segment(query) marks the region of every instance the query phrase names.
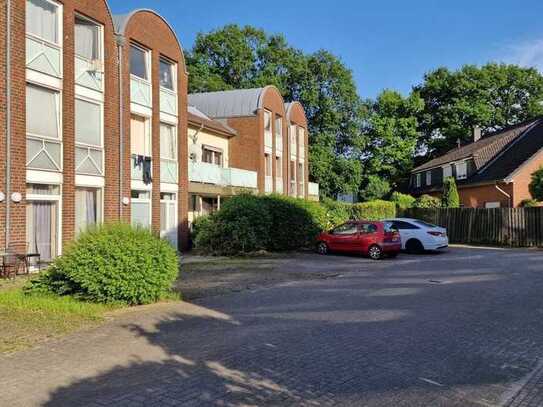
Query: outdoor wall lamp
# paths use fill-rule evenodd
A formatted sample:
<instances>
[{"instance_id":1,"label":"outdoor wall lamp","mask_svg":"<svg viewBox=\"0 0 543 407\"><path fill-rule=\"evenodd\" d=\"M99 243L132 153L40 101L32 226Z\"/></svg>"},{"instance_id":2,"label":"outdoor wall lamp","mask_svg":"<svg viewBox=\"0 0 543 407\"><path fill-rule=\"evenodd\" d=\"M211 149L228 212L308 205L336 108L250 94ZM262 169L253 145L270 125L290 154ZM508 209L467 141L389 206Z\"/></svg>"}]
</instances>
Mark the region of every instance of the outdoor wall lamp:
<instances>
[{"instance_id":1,"label":"outdoor wall lamp","mask_svg":"<svg viewBox=\"0 0 543 407\"><path fill-rule=\"evenodd\" d=\"M15 203L20 203L22 200L22 194L18 192L14 192L11 196L11 200Z\"/></svg>"},{"instance_id":2,"label":"outdoor wall lamp","mask_svg":"<svg viewBox=\"0 0 543 407\"><path fill-rule=\"evenodd\" d=\"M130 199L128 197L124 197L122 200L122 202L124 206L128 206L130 203Z\"/></svg>"}]
</instances>

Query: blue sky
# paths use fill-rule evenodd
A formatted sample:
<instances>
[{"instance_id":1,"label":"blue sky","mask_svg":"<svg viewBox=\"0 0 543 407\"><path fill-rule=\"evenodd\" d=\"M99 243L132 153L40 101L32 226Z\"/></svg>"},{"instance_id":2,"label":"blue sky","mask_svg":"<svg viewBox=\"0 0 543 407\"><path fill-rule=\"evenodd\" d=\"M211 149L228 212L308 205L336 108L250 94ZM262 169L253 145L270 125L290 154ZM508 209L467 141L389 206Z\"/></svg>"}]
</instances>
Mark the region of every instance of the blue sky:
<instances>
[{"instance_id":1,"label":"blue sky","mask_svg":"<svg viewBox=\"0 0 543 407\"><path fill-rule=\"evenodd\" d=\"M157 0L109 0L114 13L123 13L135 8L153 8L165 17L175 28L185 49L191 48L197 32L206 32L228 23L251 24L272 33L283 33L291 45L309 52L324 48L339 56L353 72L361 97L374 97L384 88L396 89L406 93L423 78L424 73L439 66L457 67L467 63L481 64L490 61L502 61L537 67L543 70L543 1L539 0L435 0L382 0L378 1L358 0L325 1L319 0L274 1L275 8L260 6L253 0L207 0L193 1Z\"/></svg>"}]
</instances>

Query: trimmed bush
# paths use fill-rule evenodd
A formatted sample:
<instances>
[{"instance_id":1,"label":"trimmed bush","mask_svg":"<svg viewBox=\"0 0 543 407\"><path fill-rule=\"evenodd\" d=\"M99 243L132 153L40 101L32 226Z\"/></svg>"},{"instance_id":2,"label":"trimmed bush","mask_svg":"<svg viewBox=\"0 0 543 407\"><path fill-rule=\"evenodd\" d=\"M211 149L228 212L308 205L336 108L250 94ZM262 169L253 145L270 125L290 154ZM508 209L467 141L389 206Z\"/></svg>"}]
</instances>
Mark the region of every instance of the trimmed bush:
<instances>
[{"instance_id":1,"label":"trimmed bush","mask_svg":"<svg viewBox=\"0 0 543 407\"><path fill-rule=\"evenodd\" d=\"M410 195L401 193L399 192L393 192L391 196L391 201L395 203L398 209L403 210L405 210L413 207L417 199Z\"/></svg>"},{"instance_id":2,"label":"trimmed bush","mask_svg":"<svg viewBox=\"0 0 543 407\"><path fill-rule=\"evenodd\" d=\"M272 252L295 250L312 245L319 232L327 227L328 220L325 208L318 203L276 195L265 196L245 195L240 195L231 198L221 206L221 210L209 216L207 220L199 225L195 241L196 247L206 253L217 255L235 255L264 250Z\"/></svg>"},{"instance_id":3,"label":"trimmed bush","mask_svg":"<svg viewBox=\"0 0 543 407\"><path fill-rule=\"evenodd\" d=\"M539 202L534 199L524 199L520 204L520 206L524 208L539 207Z\"/></svg>"},{"instance_id":4,"label":"trimmed bush","mask_svg":"<svg viewBox=\"0 0 543 407\"><path fill-rule=\"evenodd\" d=\"M326 209L327 222L325 230L329 230L346 222L351 218L352 210L352 204L342 202L333 200L326 197L322 202L322 206Z\"/></svg>"},{"instance_id":5,"label":"trimmed bush","mask_svg":"<svg viewBox=\"0 0 543 407\"><path fill-rule=\"evenodd\" d=\"M543 167L533 173L531 177L531 182L529 185L529 189L532 196L535 200L539 201L543 201Z\"/></svg>"},{"instance_id":6,"label":"trimmed bush","mask_svg":"<svg viewBox=\"0 0 543 407\"><path fill-rule=\"evenodd\" d=\"M447 177L444 179L443 186L442 207L447 208L460 208L460 199L455 179L454 177Z\"/></svg>"},{"instance_id":7,"label":"trimmed bush","mask_svg":"<svg viewBox=\"0 0 543 407\"><path fill-rule=\"evenodd\" d=\"M167 296L179 272L179 261L176 252L168 242L160 239L145 229L134 228L128 225L113 224L101 226L86 232L67 248L63 256L57 258L48 270L27 285L25 292L53 293L59 295L70 295L83 300L101 303L122 303L133 305L154 303Z\"/></svg>"},{"instance_id":8,"label":"trimmed bush","mask_svg":"<svg viewBox=\"0 0 543 407\"><path fill-rule=\"evenodd\" d=\"M356 204L352 206L352 211L351 218L357 220L380 220L388 218L394 218L396 215L396 207L395 203L386 201L378 200L368 202Z\"/></svg>"},{"instance_id":9,"label":"trimmed bush","mask_svg":"<svg viewBox=\"0 0 543 407\"><path fill-rule=\"evenodd\" d=\"M415 201L414 208L428 209L435 208L441 208L442 204L440 199L429 195L422 195Z\"/></svg>"}]
</instances>

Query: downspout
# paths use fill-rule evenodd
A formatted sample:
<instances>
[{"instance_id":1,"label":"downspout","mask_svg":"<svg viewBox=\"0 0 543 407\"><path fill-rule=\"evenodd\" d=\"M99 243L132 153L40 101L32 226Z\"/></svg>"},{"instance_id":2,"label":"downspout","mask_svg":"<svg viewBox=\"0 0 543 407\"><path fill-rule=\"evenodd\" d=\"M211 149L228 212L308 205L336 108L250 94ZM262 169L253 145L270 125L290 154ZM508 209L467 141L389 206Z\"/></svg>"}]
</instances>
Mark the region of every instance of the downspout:
<instances>
[{"instance_id":1,"label":"downspout","mask_svg":"<svg viewBox=\"0 0 543 407\"><path fill-rule=\"evenodd\" d=\"M124 167L124 112L123 71L123 48L125 41L123 36L117 34L118 58L118 66L119 88L119 221L122 222L123 210L123 199L124 191L123 187Z\"/></svg>"},{"instance_id":2,"label":"downspout","mask_svg":"<svg viewBox=\"0 0 543 407\"><path fill-rule=\"evenodd\" d=\"M502 188L501 189L497 183L495 185L496 190L508 198L509 202L511 206L512 208L513 206L512 196L504 190Z\"/></svg>"},{"instance_id":3,"label":"downspout","mask_svg":"<svg viewBox=\"0 0 543 407\"><path fill-rule=\"evenodd\" d=\"M11 0L7 0L6 3L6 157L5 168L6 184L5 203L6 207L5 222L5 246L8 247L10 239L11 215L10 210L11 188L11 107L11 88L10 84L11 74Z\"/></svg>"}]
</instances>

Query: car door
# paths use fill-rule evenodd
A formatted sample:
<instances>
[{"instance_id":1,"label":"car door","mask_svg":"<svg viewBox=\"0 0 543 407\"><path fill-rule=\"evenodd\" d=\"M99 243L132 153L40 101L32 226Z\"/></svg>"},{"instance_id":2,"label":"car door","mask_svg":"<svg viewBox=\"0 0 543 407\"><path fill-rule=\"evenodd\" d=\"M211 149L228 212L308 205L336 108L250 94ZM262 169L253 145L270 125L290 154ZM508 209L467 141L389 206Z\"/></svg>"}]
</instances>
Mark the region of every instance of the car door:
<instances>
[{"instance_id":1,"label":"car door","mask_svg":"<svg viewBox=\"0 0 543 407\"><path fill-rule=\"evenodd\" d=\"M378 228L376 224L370 223L365 223L360 225L360 230L359 249L364 253L368 253L369 248L374 244L378 244Z\"/></svg>"},{"instance_id":2,"label":"car door","mask_svg":"<svg viewBox=\"0 0 543 407\"><path fill-rule=\"evenodd\" d=\"M331 232L331 237L329 243L330 249L336 251L352 251L356 244L356 242L359 236L358 232L358 228L356 223L347 223L338 227Z\"/></svg>"}]
</instances>

